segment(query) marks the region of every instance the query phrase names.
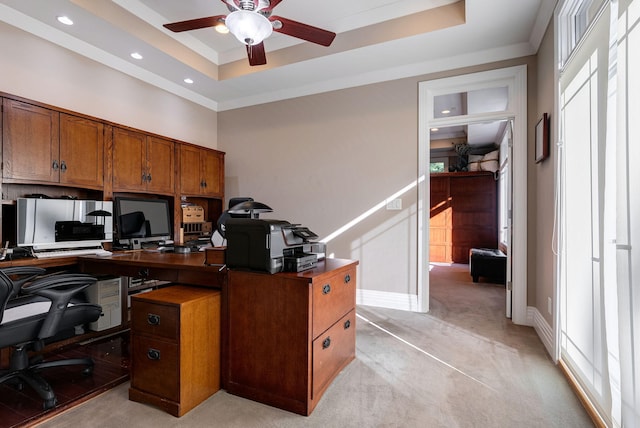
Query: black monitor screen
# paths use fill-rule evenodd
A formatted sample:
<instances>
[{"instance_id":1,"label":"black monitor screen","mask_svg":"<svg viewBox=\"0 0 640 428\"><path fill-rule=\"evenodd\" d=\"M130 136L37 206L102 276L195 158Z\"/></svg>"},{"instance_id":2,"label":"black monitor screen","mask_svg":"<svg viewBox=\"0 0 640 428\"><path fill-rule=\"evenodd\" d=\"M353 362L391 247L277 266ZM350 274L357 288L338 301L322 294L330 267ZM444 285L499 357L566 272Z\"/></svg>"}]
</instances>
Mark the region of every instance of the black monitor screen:
<instances>
[{"instance_id":1,"label":"black monitor screen","mask_svg":"<svg viewBox=\"0 0 640 428\"><path fill-rule=\"evenodd\" d=\"M137 198L115 197L115 207L117 230L117 239L120 244L131 244L133 238L139 242L150 242L171 239L172 233L171 215L168 201L161 199L147 199Z\"/></svg>"}]
</instances>

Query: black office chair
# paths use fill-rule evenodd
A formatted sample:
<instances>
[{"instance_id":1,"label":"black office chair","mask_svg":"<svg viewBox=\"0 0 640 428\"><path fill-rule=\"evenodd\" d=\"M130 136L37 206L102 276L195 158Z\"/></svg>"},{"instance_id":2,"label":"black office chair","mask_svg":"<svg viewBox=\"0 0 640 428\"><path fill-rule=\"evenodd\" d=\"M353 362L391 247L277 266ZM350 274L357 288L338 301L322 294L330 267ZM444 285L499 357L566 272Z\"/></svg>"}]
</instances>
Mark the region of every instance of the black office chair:
<instances>
[{"instance_id":1,"label":"black office chair","mask_svg":"<svg viewBox=\"0 0 640 428\"><path fill-rule=\"evenodd\" d=\"M28 352L42 350L45 344L55 339L56 335L72 329L76 326L96 321L101 316L102 308L98 305L72 301L78 293L96 282L96 278L83 274L71 274L65 273L39 277L45 270L32 267L13 267L0 270L0 348L13 347L8 370L0 370L0 384L10 381L16 382L20 390L25 383L36 391L44 401L42 406L45 410L55 407L57 399L50 386L38 373L46 368L73 365L85 365L84 374L91 374L94 364L92 358L80 358L50 361L43 361L42 356L38 355L30 359Z\"/></svg>"}]
</instances>

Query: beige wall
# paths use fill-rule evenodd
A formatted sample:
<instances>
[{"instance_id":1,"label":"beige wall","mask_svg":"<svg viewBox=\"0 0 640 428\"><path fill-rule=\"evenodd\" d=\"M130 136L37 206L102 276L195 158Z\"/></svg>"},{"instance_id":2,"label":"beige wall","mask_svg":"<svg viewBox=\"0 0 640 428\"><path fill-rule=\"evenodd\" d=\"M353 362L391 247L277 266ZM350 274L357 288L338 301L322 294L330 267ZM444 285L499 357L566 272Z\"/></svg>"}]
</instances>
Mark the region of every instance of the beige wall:
<instances>
[{"instance_id":1,"label":"beige wall","mask_svg":"<svg viewBox=\"0 0 640 428\"><path fill-rule=\"evenodd\" d=\"M418 82L455 75L524 64L531 70L535 65L535 56L483 66L398 80L218 113L220 149L226 152L226 196L250 196L275 208L272 217L304 224L323 237L332 233L362 215L369 214L365 219L329 243L327 249L337 257L359 259L359 287L368 290L416 294L417 250L417 188L413 187L401 196L403 210L389 212L381 203L395 193L416 181L418 162ZM537 85L529 84L529 97L536 94L531 91ZM535 289L528 293L535 298Z\"/></svg>"},{"instance_id":2,"label":"beige wall","mask_svg":"<svg viewBox=\"0 0 640 428\"><path fill-rule=\"evenodd\" d=\"M554 214L554 178L556 158L557 154L552 131L550 138L550 157L537 165L534 160L534 151L531 152L529 167L530 174L529 179L530 222L529 247L530 256L529 283L536 286L530 288L535 294L535 299L530 304L535 305L550 326L554 327L552 314L548 309L548 300L554 296L554 257L552 245ZM553 22L551 22L542 41L537 57L537 86L534 97L537 102L535 109L535 117L529 128L534 131L536 122L546 113L550 115L551 128L557 125L557 120L554 101L555 78L554 71L554 37ZM532 142L535 137L535 131L531 136Z\"/></svg>"},{"instance_id":3,"label":"beige wall","mask_svg":"<svg viewBox=\"0 0 640 428\"><path fill-rule=\"evenodd\" d=\"M217 113L159 89L127 75L107 67L4 23L0 22L0 91L19 96L142 130L212 148L217 148Z\"/></svg>"},{"instance_id":4,"label":"beige wall","mask_svg":"<svg viewBox=\"0 0 640 428\"><path fill-rule=\"evenodd\" d=\"M418 82L433 79L522 64L528 65L529 87L529 238L528 305L535 305L551 324L551 318L546 309L548 299L553 293L553 258L550 245L553 215L553 166L555 154L552 147L551 158L541 164L533 163L533 126L542 113L553 111L553 36L551 29L545 37L538 56L398 80L230 111L217 113L146 84L6 24L0 22L0 57L4 59L0 68L0 91L17 95L158 134L226 151L226 197L249 195L272 206L275 211L271 216L307 225L324 238L359 218L357 223L329 242L329 253L360 260L360 286L370 290L416 294L416 247L416 215L417 191L413 186L401 195L403 210L390 212L383 207L387 198L415 182L417 174Z\"/></svg>"}]
</instances>

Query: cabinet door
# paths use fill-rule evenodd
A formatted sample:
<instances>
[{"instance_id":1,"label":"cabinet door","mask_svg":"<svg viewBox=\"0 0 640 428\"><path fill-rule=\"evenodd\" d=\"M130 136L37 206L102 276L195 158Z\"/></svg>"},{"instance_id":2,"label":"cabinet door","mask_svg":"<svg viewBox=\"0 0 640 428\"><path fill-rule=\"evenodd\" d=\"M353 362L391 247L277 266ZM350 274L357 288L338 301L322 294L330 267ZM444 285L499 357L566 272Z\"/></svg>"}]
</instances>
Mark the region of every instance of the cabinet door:
<instances>
[{"instance_id":1,"label":"cabinet door","mask_svg":"<svg viewBox=\"0 0 640 428\"><path fill-rule=\"evenodd\" d=\"M203 186L202 189L204 195L211 196L221 196L223 193L224 180L223 161L223 155L217 151L203 149L200 156L201 162Z\"/></svg>"},{"instance_id":2,"label":"cabinet door","mask_svg":"<svg viewBox=\"0 0 640 428\"><path fill-rule=\"evenodd\" d=\"M113 135L113 191L123 191L132 190L137 191L146 190L146 158L146 135L139 133L118 128L114 128Z\"/></svg>"},{"instance_id":3,"label":"cabinet door","mask_svg":"<svg viewBox=\"0 0 640 428\"><path fill-rule=\"evenodd\" d=\"M200 150L195 147L182 144L180 150L180 191L182 195L201 195L203 179L202 181L200 162Z\"/></svg>"},{"instance_id":4,"label":"cabinet door","mask_svg":"<svg viewBox=\"0 0 640 428\"><path fill-rule=\"evenodd\" d=\"M61 113L60 120L60 182L66 184L97 188L102 188L103 184L104 158L104 141L103 124L98 122Z\"/></svg>"},{"instance_id":5,"label":"cabinet door","mask_svg":"<svg viewBox=\"0 0 640 428\"><path fill-rule=\"evenodd\" d=\"M59 113L51 110L17 101L4 98L3 117L3 179L10 179L58 183L59 178Z\"/></svg>"},{"instance_id":6,"label":"cabinet door","mask_svg":"<svg viewBox=\"0 0 640 428\"><path fill-rule=\"evenodd\" d=\"M147 166L146 170L147 174L147 190L157 193L174 194L174 144L172 141L154 137L147 137Z\"/></svg>"}]
</instances>

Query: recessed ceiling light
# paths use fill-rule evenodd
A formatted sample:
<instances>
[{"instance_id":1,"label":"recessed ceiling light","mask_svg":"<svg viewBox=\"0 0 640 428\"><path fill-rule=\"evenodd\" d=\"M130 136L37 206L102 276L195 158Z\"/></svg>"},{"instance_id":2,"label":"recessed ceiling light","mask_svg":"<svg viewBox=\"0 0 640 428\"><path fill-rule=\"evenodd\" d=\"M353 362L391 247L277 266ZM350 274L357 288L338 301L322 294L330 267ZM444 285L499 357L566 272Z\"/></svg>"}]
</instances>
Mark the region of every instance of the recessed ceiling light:
<instances>
[{"instance_id":1,"label":"recessed ceiling light","mask_svg":"<svg viewBox=\"0 0 640 428\"><path fill-rule=\"evenodd\" d=\"M430 130L433 132L436 132L440 129L438 128L431 128Z\"/></svg>"},{"instance_id":2,"label":"recessed ceiling light","mask_svg":"<svg viewBox=\"0 0 640 428\"><path fill-rule=\"evenodd\" d=\"M65 16L58 16L57 19L59 22L65 25L73 25L73 22L69 17Z\"/></svg>"},{"instance_id":3,"label":"recessed ceiling light","mask_svg":"<svg viewBox=\"0 0 640 428\"><path fill-rule=\"evenodd\" d=\"M219 24L214 27L217 32L221 34L225 34L229 33L229 30L227 26L223 24Z\"/></svg>"},{"instance_id":4,"label":"recessed ceiling light","mask_svg":"<svg viewBox=\"0 0 640 428\"><path fill-rule=\"evenodd\" d=\"M451 111L447 109L443 110L440 112L443 114L449 114Z\"/></svg>"},{"instance_id":5,"label":"recessed ceiling light","mask_svg":"<svg viewBox=\"0 0 640 428\"><path fill-rule=\"evenodd\" d=\"M185 83L189 84L193 84L194 82L193 80L189 78L185 78L184 81Z\"/></svg>"},{"instance_id":6,"label":"recessed ceiling light","mask_svg":"<svg viewBox=\"0 0 640 428\"><path fill-rule=\"evenodd\" d=\"M134 53L131 53L131 57L138 60L142 59L143 57L140 53L136 52L132 52Z\"/></svg>"}]
</instances>

